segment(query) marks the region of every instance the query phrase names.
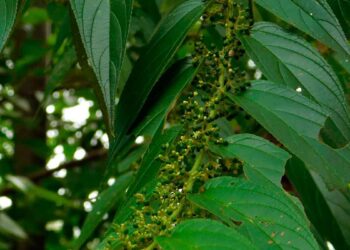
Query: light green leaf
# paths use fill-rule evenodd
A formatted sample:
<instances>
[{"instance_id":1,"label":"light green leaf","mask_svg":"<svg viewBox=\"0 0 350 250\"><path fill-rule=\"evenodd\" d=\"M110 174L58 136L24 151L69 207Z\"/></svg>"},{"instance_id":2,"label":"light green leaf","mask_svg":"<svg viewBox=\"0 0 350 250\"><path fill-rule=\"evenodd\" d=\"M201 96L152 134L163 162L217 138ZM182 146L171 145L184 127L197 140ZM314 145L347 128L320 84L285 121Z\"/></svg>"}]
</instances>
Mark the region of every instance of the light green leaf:
<instances>
[{"instance_id":1,"label":"light green leaf","mask_svg":"<svg viewBox=\"0 0 350 250\"><path fill-rule=\"evenodd\" d=\"M252 85L254 86L241 96L229 96L257 120L263 126L292 152L306 163L309 169L312 169L323 177L329 188L336 188L345 189L350 180L350 173L349 169L350 165L349 146L345 148L336 150L323 143L320 143L318 139L320 131L327 118L327 113L319 106L300 94L293 90L278 86L277 84L265 81L257 81Z\"/></svg>"},{"instance_id":2,"label":"light green leaf","mask_svg":"<svg viewBox=\"0 0 350 250\"><path fill-rule=\"evenodd\" d=\"M210 150L218 154L223 157L230 158L236 157L243 161L246 164L244 170L246 176L251 180L263 182L268 180L276 186L281 187L281 179L285 171L285 166L290 156L287 152L273 144L262 138L254 135L246 134L238 134L224 139L228 142L228 145L210 145Z\"/></svg>"},{"instance_id":3,"label":"light green leaf","mask_svg":"<svg viewBox=\"0 0 350 250\"><path fill-rule=\"evenodd\" d=\"M194 219L183 222L176 226L170 237L158 237L156 240L163 250L210 250L217 249L215 250L234 249L245 249L249 250L258 249L243 236L241 235L235 230L226 226L219 222L207 219Z\"/></svg>"},{"instance_id":4,"label":"light green leaf","mask_svg":"<svg viewBox=\"0 0 350 250\"><path fill-rule=\"evenodd\" d=\"M4 213L1 212L0 215L0 233L4 235L9 236L15 237L19 239L26 239L27 237L27 235L20 225L19 225L12 219Z\"/></svg>"},{"instance_id":5,"label":"light green leaf","mask_svg":"<svg viewBox=\"0 0 350 250\"><path fill-rule=\"evenodd\" d=\"M327 136L334 146L343 146L350 141L350 118L348 105L345 98L344 92L338 79L330 66L312 46L302 39L296 36L283 31L280 27L271 23L262 22L255 24L250 36L245 36L241 39L250 56L268 79L276 83L286 85L293 89L299 89L303 95L311 98L327 110L330 115L330 125L326 131Z\"/></svg>"},{"instance_id":6,"label":"light green leaf","mask_svg":"<svg viewBox=\"0 0 350 250\"><path fill-rule=\"evenodd\" d=\"M322 237L324 241L330 241L336 249L348 249L350 246L350 226L348 222L350 219L350 204L346 197L339 190L329 191L320 177L314 171L309 171L301 161L294 157L287 165L287 174L297 191L305 209L306 214L317 230Z\"/></svg>"},{"instance_id":7,"label":"light green leaf","mask_svg":"<svg viewBox=\"0 0 350 250\"><path fill-rule=\"evenodd\" d=\"M180 5L163 19L140 58L136 63L126 84L120 97L116 113L116 132L117 137L114 144L118 145L135 121L155 84L159 79L161 75L169 65L178 48L181 44L189 30L204 12L206 5L202 0L188 0Z\"/></svg>"},{"instance_id":8,"label":"light green leaf","mask_svg":"<svg viewBox=\"0 0 350 250\"><path fill-rule=\"evenodd\" d=\"M13 26L16 18L17 10L18 0L0 0L0 52L1 52L9 36Z\"/></svg>"},{"instance_id":9,"label":"light green leaf","mask_svg":"<svg viewBox=\"0 0 350 250\"><path fill-rule=\"evenodd\" d=\"M70 0L71 5L86 53L89 66L92 68L98 83L97 96L103 99L100 104L108 122L107 127L113 132L114 125L115 101L116 91L125 52L126 41L128 33L129 25L131 14L131 0L114 1L102 0Z\"/></svg>"},{"instance_id":10,"label":"light green leaf","mask_svg":"<svg viewBox=\"0 0 350 250\"><path fill-rule=\"evenodd\" d=\"M107 213L124 197L125 191L129 184L132 178L132 174L127 174L116 179L115 183L102 192L98 197L96 201L93 206L93 210L89 213L85 221L81 230L81 233L79 237L73 244L73 249L80 249L83 244L87 241L102 220L103 216Z\"/></svg>"},{"instance_id":11,"label":"light green leaf","mask_svg":"<svg viewBox=\"0 0 350 250\"><path fill-rule=\"evenodd\" d=\"M247 180L229 177L220 177L207 182L204 193L189 196L189 199L197 205L208 210L233 227L238 225L238 230L245 235L260 249L318 249L317 243L309 229L307 220L300 208L282 189L277 188L272 184L260 184Z\"/></svg>"},{"instance_id":12,"label":"light green leaf","mask_svg":"<svg viewBox=\"0 0 350 250\"><path fill-rule=\"evenodd\" d=\"M254 0L259 5L288 23L296 27L316 39L327 45L331 48L340 53L344 53L348 56L350 56L350 50L347 41L339 23L328 4L325 0L283 0L285 1L277 0Z\"/></svg>"}]
</instances>

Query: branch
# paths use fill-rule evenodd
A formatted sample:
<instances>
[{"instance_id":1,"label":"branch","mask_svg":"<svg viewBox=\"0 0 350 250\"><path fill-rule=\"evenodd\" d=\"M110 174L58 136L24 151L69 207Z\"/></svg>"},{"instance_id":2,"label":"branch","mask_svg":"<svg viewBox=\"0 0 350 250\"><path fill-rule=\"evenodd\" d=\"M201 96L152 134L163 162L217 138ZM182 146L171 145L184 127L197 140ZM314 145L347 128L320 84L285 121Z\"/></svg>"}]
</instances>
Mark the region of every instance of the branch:
<instances>
[{"instance_id":1,"label":"branch","mask_svg":"<svg viewBox=\"0 0 350 250\"><path fill-rule=\"evenodd\" d=\"M89 152L86 157L81 160L75 160L65 163L54 169L46 170L48 169L41 170L31 174L26 177L28 178L34 182L37 182L44 178L51 176L53 173L58 171L62 169L72 169L80 166L91 161L94 161L105 158L107 155L107 151L104 149L97 149L97 150Z\"/></svg>"}]
</instances>

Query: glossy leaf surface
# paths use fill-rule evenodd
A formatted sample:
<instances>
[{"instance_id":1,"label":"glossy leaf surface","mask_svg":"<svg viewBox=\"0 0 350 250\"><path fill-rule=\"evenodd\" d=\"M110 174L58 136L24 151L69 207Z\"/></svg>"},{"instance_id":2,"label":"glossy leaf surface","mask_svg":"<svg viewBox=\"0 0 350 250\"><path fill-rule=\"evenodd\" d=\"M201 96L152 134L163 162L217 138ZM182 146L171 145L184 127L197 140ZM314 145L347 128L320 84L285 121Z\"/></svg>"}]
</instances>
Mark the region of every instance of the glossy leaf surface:
<instances>
[{"instance_id":1,"label":"glossy leaf surface","mask_svg":"<svg viewBox=\"0 0 350 250\"><path fill-rule=\"evenodd\" d=\"M292 34L285 32L278 25L263 22L255 24L250 36L246 36L241 39L250 56L268 79L278 84L282 84L299 91L301 94L311 98L327 110L330 115L330 127L326 132L331 141L335 144L339 143L345 145L350 139L350 118L348 106L342 87L336 75L330 66L317 50L304 40Z\"/></svg>"},{"instance_id":2,"label":"glossy leaf surface","mask_svg":"<svg viewBox=\"0 0 350 250\"><path fill-rule=\"evenodd\" d=\"M287 152L264 139L255 135L245 134L240 134L224 138L229 145L211 145L210 150L216 153L223 157L232 158L236 157L246 163L245 172L249 179L259 181L264 181L268 180L272 183L281 188L281 179L285 171L285 166L290 156Z\"/></svg>"},{"instance_id":3,"label":"glossy leaf surface","mask_svg":"<svg viewBox=\"0 0 350 250\"><path fill-rule=\"evenodd\" d=\"M176 227L170 237L158 237L157 241L163 250L176 250L180 249L187 250L192 250L196 249L201 250L208 250L215 249L219 250L230 249L243 249L252 250L257 248L235 230L224 225L216 221L207 219L196 219L183 222Z\"/></svg>"},{"instance_id":4,"label":"glossy leaf surface","mask_svg":"<svg viewBox=\"0 0 350 250\"><path fill-rule=\"evenodd\" d=\"M202 0L190 0L181 4L166 16L160 24L157 30L154 34L140 58L136 63L126 84L121 95L117 108L116 115L116 132L117 138L115 144L119 144L120 141L127 132L130 127L135 121L154 86L170 63L174 55L184 39L188 31L204 12L206 5Z\"/></svg>"},{"instance_id":5,"label":"glossy leaf surface","mask_svg":"<svg viewBox=\"0 0 350 250\"><path fill-rule=\"evenodd\" d=\"M349 152L350 146L336 150L325 144L318 142L319 134L327 118L328 114L319 106L303 96L294 90L281 87L273 83L265 81L257 81L252 85L254 86L241 96L230 97L241 106L291 151L297 156L305 162L308 167L320 174L330 188L337 188L344 189L350 179L349 171L350 161Z\"/></svg>"},{"instance_id":6,"label":"glossy leaf surface","mask_svg":"<svg viewBox=\"0 0 350 250\"><path fill-rule=\"evenodd\" d=\"M227 177L220 177L211 180L206 184L204 192L196 195L190 195L189 199L197 205L208 210L233 227L239 225L238 230L245 235L260 249L288 249L292 248L301 249L318 249L317 243L309 229L307 221L302 211L295 201L280 189L276 189L275 185L265 183L261 184L249 180Z\"/></svg>"},{"instance_id":7,"label":"glossy leaf surface","mask_svg":"<svg viewBox=\"0 0 350 250\"><path fill-rule=\"evenodd\" d=\"M71 0L71 5L86 53L89 66L92 68L98 83L98 96L102 96L103 100L101 104L102 109L107 117L108 126L111 131L114 128L115 100L116 91L125 52L126 41L131 14L131 6L132 2L129 0L116 1L100 0Z\"/></svg>"},{"instance_id":8,"label":"glossy leaf surface","mask_svg":"<svg viewBox=\"0 0 350 250\"><path fill-rule=\"evenodd\" d=\"M255 0L256 3L288 23L294 26L320 41L336 51L343 53L350 57L350 50L343 31L331 8L329 6L326 0L286 0L282 1L278 0Z\"/></svg>"}]
</instances>

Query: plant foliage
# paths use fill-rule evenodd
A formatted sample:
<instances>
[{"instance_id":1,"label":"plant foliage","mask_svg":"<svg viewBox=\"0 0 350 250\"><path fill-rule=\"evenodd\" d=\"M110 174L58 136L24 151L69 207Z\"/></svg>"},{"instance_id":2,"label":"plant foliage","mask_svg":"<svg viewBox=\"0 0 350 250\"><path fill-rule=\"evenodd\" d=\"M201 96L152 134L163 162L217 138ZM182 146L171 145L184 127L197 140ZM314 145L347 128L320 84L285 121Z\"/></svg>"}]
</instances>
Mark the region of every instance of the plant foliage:
<instances>
[{"instance_id":1,"label":"plant foliage","mask_svg":"<svg viewBox=\"0 0 350 250\"><path fill-rule=\"evenodd\" d=\"M350 78L349 15L350 5L348 0L74 0L66 1L0 0L0 249L270 249L324 249L332 245L337 249L350 249L350 122L349 99Z\"/></svg>"}]
</instances>

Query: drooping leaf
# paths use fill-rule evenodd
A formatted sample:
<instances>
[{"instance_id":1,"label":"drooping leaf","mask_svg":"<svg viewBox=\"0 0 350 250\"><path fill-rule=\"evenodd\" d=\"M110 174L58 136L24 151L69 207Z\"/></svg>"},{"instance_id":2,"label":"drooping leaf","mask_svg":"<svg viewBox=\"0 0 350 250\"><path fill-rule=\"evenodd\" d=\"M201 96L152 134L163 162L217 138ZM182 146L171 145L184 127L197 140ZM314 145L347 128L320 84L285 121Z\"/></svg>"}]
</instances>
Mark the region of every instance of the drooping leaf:
<instances>
[{"instance_id":1,"label":"drooping leaf","mask_svg":"<svg viewBox=\"0 0 350 250\"><path fill-rule=\"evenodd\" d=\"M1 52L9 36L13 26L16 18L17 10L18 0L0 0L0 52Z\"/></svg>"},{"instance_id":2,"label":"drooping leaf","mask_svg":"<svg viewBox=\"0 0 350 250\"><path fill-rule=\"evenodd\" d=\"M349 167L350 167L349 145L341 149L334 149L318 140L319 134L327 118L327 113L322 108L294 90L278 86L278 84L265 81L257 81L252 85L254 86L241 96L230 96L231 99L235 101L250 114L263 126L292 152L307 164L308 167L318 173L325 181L329 188L337 188L344 189L350 181Z\"/></svg>"},{"instance_id":3,"label":"drooping leaf","mask_svg":"<svg viewBox=\"0 0 350 250\"><path fill-rule=\"evenodd\" d=\"M130 127L135 121L155 84L159 79L161 75L169 65L178 48L184 39L188 31L204 12L206 5L202 0L190 0L181 4L174 10L166 16L160 24L140 58L136 63L126 84L120 97L116 112L116 129L115 133L117 137L114 144L118 145Z\"/></svg>"},{"instance_id":4,"label":"drooping leaf","mask_svg":"<svg viewBox=\"0 0 350 250\"><path fill-rule=\"evenodd\" d=\"M243 161L246 165L244 170L247 177L251 180L263 182L268 180L276 186L281 187L281 179L285 171L285 166L290 156L287 152L262 138L251 134L238 134L224 139L228 142L228 145L210 145L210 150L218 154L223 157L230 158L236 157Z\"/></svg>"},{"instance_id":5,"label":"drooping leaf","mask_svg":"<svg viewBox=\"0 0 350 250\"><path fill-rule=\"evenodd\" d=\"M296 27L316 39L327 45L331 48L341 53L344 53L348 56L350 56L350 50L347 41L339 23L331 9L326 1L327 0L286 0L282 1L278 0L255 0L256 3L280 18L290 24Z\"/></svg>"},{"instance_id":6,"label":"drooping leaf","mask_svg":"<svg viewBox=\"0 0 350 250\"><path fill-rule=\"evenodd\" d=\"M127 174L116 179L115 183L100 194L97 199L93 206L93 210L89 213L83 225L79 238L75 241L73 245L73 249L80 249L82 245L86 242L95 230L102 220L103 216L111 210L120 199L124 196L126 188L129 185L132 178L131 174Z\"/></svg>"},{"instance_id":7,"label":"drooping leaf","mask_svg":"<svg viewBox=\"0 0 350 250\"><path fill-rule=\"evenodd\" d=\"M299 89L303 95L310 97L328 111L330 115L330 127L325 131L332 144L336 146L343 146L350 141L350 115L342 86L330 66L314 48L305 41L298 37L284 31L276 25L271 23L262 22L255 25L250 36L246 36L241 39L248 53L269 80L279 84L283 84L293 89Z\"/></svg>"},{"instance_id":8,"label":"drooping leaf","mask_svg":"<svg viewBox=\"0 0 350 250\"><path fill-rule=\"evenodd\" d=\"M233 227L239 225L237 230L244 234L260 249L318 249L317 243L309 229L307 220L296 201L292 200L282 189L276 188L276 185L266 183L260 184L247 180L229 177L221 177L210 180L206 185L204 193L189 196L189 199L197 205L206 209Z\"/></svg>"},{"instance_id":9,"label":"drooping leaf","mask_svg":"<svg viewBox=\"0 0 350 250\"><path fill-rule=\"evenodd\" d=\"M214 249L218 250L229 249L245 249L250 250L257 249L248 239L241 235L235 230L226 226L219 222L207 219L194 219L183 222L176 226L170 237L158 237L156 240L163 250L176 250L180 249L185 250L210 250Z\"/></svg>"},{"instance_id":10,"label":"drooping leaf","mask_svg":"<svg viewBox=\"0 0 350 250\"><path fill-rule=\"evenodd\" d=\"M19 225L12 219L7 215L5 213L1 212L0 215L0 234L7 236L15 237L19 239L26 239L27 237L27 235L20 225Z\"/></svg>"},{"instance_id":11,"label":"drooping leaf","mask_svg":"<svg viewBox=\"0 0 350 250\"><path fill-rule=\"evenodd\" d=\"M131 14L131 0L114 1L102 0L70 0L71 5L86 53L89 66L92 68L98 83L98 91L97 96L102 97L101 106L105 116L107 116L108 125L109 130L113 131L114 126L115 104L115 99L116 91L125 52L126 42Z\"/></svg>"},{"instance_id":12,"label":"drooping leaf","mask_svg":"<svg viewBox=\"0 0 350 250\"><path fill-rule=\"evenodd\" d=\"M348 222L350 219L349 210L350 212L350 204L344 194L337 190L331 191L327 190L326 186L320 177L312 171L309 171L301 161L294 157L287 165L287 174L297 191L305 209L306 214L322 237L325 242L330 240L336 249L348 249L350 245L350 228Z\"/></svg>"}]
</instances>

